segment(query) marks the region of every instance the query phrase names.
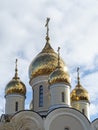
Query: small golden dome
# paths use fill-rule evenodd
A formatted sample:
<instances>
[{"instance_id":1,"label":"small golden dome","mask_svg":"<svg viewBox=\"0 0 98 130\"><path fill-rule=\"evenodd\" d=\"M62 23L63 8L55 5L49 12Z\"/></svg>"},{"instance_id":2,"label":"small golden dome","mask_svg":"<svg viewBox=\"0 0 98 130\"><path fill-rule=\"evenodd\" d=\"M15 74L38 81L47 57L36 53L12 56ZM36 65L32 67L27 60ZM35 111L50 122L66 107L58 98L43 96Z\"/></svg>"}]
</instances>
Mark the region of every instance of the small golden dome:
<instances>
[{"instance_id":1,"label":"small golden dome","mask_svg":"<svg viewBox=\"0 0 98 130\"><path fill-rule=\"evenodd\" d=\"M69 71L64 71L64 69L62 68L58 68L50 74L49 79L49 84L51 85L56 83L63 82L70 85L70 76L68 72Z\"/></svg>"},{"instance_id":2,"label":"small golden dome","mask_svg":"<svg viewBox=\"0 0 98 130\"><path fill-rule=\"evenodd\" d=\"M77 85L73 91L71 93L71 101L77 101L84 100L89 101L90 100L89 95L89 94L86 89L84 89L81 85Z\"/></svg>"},{"instance_id":3,"label":"small golden dome","mask_svg":"<svg viewBox=\"0 0 98 130\"><path fill-rule=\"evenodd\" d=\"M25 97L26 93L26 87L23 82L22 82L18 76L17 70L18 72L17 67L17 60L16 58L16 63L15 74L14 78L6 85L5 92L5 96L11 94L17 94L24 95Z\"/></svg>"},{"instance_id":4,"label":"small golden dome","mask_svg":"<svg viewBox=\"0 0 98 130\"><path fill-rule=\"evenodd\" d=\"M89 94L85 88L84 89L80 83L79 72L79 67L77 70L78 74L78 78L76 79L78 79L78 83L75 88L71 93L71 99L72 103L73 101L77 101L84 100L89 102L90 99Z\"/></svg>"},{"instance_id":5,"label":"small golden dome","mask_svg":"<svg viewBox=\"0 0 98 130\"><path fill-rule=\"evenodd\" d=\"M41 53L40 52L32 62L30 65L29 70L29 78L31 79L41 75L48 75L56 69L57 65L58 60L57 62L58 57L57 53L55 53L53 49L48 42L47 42ZM65 66L66 67L64 64L63 60L61 58L60 63L62 68L63 67Z\"/></svg>"},{"instance_id":6,"label":"small golden dome","mask_svg":"<svg viewBox=\"0 0 98 130\"><path fill-rule=\"evenodd\" d=\"M23 82L21 82L19 78L17 79L13 78L7 85L5 89L5 96L11 94L17 94L24 95L25 97L26 93L26 88Z\"/></svg>"},{"instance_id":7,"label":"small golden dome","mask_svg":"<svg viewBox=\"0 0 98 130\"><path fill-rule=\"evenodd\" d=\"M60 62L60 52L59 54L60 47L58 47L58 65L56 69L57 70L55 70L50 74L49 79L49 84L51 85L57 83L62 82L66 83L70 85L70 77L66 66L65 70L64 67L62 69Z\"/></svg>"}]
</instances>

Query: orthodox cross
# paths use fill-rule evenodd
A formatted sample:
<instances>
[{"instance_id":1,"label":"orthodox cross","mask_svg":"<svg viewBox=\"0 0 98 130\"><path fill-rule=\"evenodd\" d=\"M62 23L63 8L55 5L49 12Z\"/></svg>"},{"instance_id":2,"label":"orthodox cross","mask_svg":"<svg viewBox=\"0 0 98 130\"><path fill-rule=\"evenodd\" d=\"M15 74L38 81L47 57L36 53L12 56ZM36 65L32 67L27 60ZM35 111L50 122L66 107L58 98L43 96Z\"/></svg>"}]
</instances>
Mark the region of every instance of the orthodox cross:
<instances>
[{"instance_id":1,"label":"orthodox cross","mask_svg":"<svg viewBox=\"0 0 98 130\"><path fill-rule=\"evenodd\" d=\"M17 70L18 72L17 65L18 59L16 59L15 64L16 65L15 68L15 78L19 77L18 76Z\"/></svg>"},{"instance_id":2,"label":"orthodox cross","mask_svg":"<svg viewBox=\"0 0 98 130\"><path fill-rule=\"evenodd\" d=\"M78 66L77 71L77 76L78 84L80 84L80 80L79 73L80 68Z\"/></svg>"},{"instance_id":3,"label":"orthodox cross","mask_svg":"<svg viewBox=\"0 0 98 130\"><path fill-rule=\"evenodd\" d=\"M49 24L50 18L47 18L45 27L47 27L47 33L46 34L48 38L49 35Z\"/></svg>"},{"instance_id":4,"label":"orthodox cross","mask_svg":"<svg viewBox=\"0 0 98 130\"><path fill-rule=\"evenodd\" d=\"M57 52L58 50L58 67L60 67L60 48L59 46Z\"/></svg>"}]
</instances>

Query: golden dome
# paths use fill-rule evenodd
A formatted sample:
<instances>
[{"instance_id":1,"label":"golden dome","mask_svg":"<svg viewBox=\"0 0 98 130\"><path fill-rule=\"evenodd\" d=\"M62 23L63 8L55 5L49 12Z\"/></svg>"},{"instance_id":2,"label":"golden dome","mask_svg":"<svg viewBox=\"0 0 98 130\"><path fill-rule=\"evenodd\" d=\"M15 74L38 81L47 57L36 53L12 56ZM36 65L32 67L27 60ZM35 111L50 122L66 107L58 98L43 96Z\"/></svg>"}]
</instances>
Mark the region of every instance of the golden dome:
<instances>
[{"instance_id":1,"label":"golden dome","mask_svg":"<svg viewBox=\"0 0 98 130\"><path fill-rule=\"evenodd\" d=\"M89 94L86 89L84 89L80 84L78 85L77 85L73 91L71 93L71 101L77 101L84 100L89 101L90 100L89 95Z\"/></svg>"},{"instance_id":2,"label":"golden dome","mask_svg":"<svg viewBox=\"0 0 98 130\"><path fill-rule=\"evenodd\" d=\"M25 97L26 93L26 88L23 82L21 82L19 78L15 79L14 77L7 85L5 89L5 96L11 94L17 94L24 95Z\"/></svg>"},{"instance_id":3,"label":"golden dome","mask_svg":"<svg viewBox=\"0 0 98 130\"><path fill-rule=\"evenodd\" d=\"M18 76L17 69L17 60L16 58L16 63L15 74L14 78L6 85L5 92L5 96L11 94L17 94L24 95L25 97L26 93L26 87L23 82L22 82Z\"/></svg>"},{"instance_id":4,"label":"golden dome","mask_svg":"<svg viewBox=\"0 0 98 130\"><path fill-rule=\"evenodd\" d=\"M34 78L40 75L48 75L56 69L57 65L58 60L57 62L58 57L57 53L55 53L53 49L50 45L49 42L47 42L41 53L38 54L35 58L30 65L29 70L29 75L30 79ZM66 67L64 64L63 60L61 58L60 63L62 68L63 67L65 66Z\"/></svg>"},{"instance_id":5,"label":"golden dome","mask_svg":"<svg viewBox=\"0 0 98 130\"><path fill-rule=\"evenodd\" d=\"M49 40L49 24L50 18L47 18L45 27L47 27L46 40L46 44L42 51L41 50L41 54L40 52L31 63L29 69L29 76L31 82L31 79L41 75L48 75L56 69L57 65L57 60L58 56L50 45ZM66 67L64 64L63 60L61 59L60 61L61 67L65 67L64 66Z\"/></svg>"},{"instance_id":6,"label":"golden dome","mask_svg":"<svg viewBox=\"0 0 98 130\"><path fill-rule=\"evenodd\" d=\"M62 69L60 62L60 55L59 50L60 52L60 47L58 47L58 58L57 62L58 60L58 65L56 69L57 70L55 70L50 74L49 79L49 84L51 85L57 83L62 82L66 83L70 85L70 77L66 66L66 68L63 67Z\"/></svg>"},{"instance_id":7,"label":"golden dome","mask_svg":"<svg viewBox=\"0 0 98 130\"><path fill-rule=\"evenodd\" d=\"M90 99L89 94L85 88L84 89L80 83L79 72L79 68L77 69L78 73L78 77L77 80L78 78L78 83L75 88L71 93L71 99L72 103L73 101L77 101L84 100L89 102Z\"/></svg>"},{"instance_id":8,"label":"golden dome","mask_svg":"<svg viewBox=\"0 0 98 130\"><path fill-rule=\"evenodd\" d=\"M50 74L49 79L49 84L51 85L56 83L63 82L70 85L70 77L68 71L66 71L62 68L60 68L62 67L58 68Z\"/></svg>"}]
</instances>

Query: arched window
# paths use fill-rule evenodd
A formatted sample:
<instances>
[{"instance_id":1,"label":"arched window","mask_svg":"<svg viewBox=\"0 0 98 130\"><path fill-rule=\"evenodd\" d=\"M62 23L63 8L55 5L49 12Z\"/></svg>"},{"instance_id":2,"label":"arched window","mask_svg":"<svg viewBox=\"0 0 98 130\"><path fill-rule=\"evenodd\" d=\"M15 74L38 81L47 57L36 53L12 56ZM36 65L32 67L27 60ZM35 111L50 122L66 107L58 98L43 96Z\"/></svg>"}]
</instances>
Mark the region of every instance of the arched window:
<instances>
[{"instance_id":1,"label":"arched window","mask_svg":"<svg viewBox=\"0 0 98 130\"><path fill-rule=\"evenodd\" d=\"M18 102L16 100L15 107L15 111L18 111Z\"/></svg>"},{"instance_id":2,"label":"arched window","mask_svg":"<svg viewBox=\"0 0 98 130\"><path fill-rule=\"evenodd\" d=\"M65 93L63 91L61 95L62 97L62 102L65 102Z\"/></svg>"},{"instance_id":3,"label":"arched window","mask_svg":"<svg viewBox=\"0 0 98 130\"><path fill-rule=\"evenodd\" d=\"M85 110L83 109L82 108L82 113L85 114Z\"/></svg>"},{"instance_id":4,"label":"arched window","mask_svg":"<svg viewBox=\"0 0 98 130\"><path fill-rule=\"evenodd\" d=\"M69 128L64 128L64 130L69 130Z\"/></svg>"},{"instance_id":5,"label":"arched window","mask_svg":"<svg viewBox=\"0 0 98 130\"><path fill-rule=\"evenodd\" d=\"M42 84L39 88L39 107L43 107L43 87Z\"/></svg>"}]
</instances>

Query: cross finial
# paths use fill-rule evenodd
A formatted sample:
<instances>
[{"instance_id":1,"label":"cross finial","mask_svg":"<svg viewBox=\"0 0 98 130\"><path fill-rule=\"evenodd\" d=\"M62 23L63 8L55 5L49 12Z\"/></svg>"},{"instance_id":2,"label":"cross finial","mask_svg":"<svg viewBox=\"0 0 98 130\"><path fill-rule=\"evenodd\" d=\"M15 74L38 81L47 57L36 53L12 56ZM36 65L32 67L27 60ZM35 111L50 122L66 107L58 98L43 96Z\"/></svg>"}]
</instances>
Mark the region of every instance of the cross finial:
<instances>
[{"instance_id":1,"label":"cross finial","mask_svg":"<svg viewBox=\"0 0 98 130\"><path fill-rule=\"evenodd\" d=\"M15 78L18 78L18 72L17 65L18 59L16 59L15 64Z\"/></svg>"},{"instance_id":2,"label":"cross finial","mask_svg":"<svg viewBox=\"0 0 98 130\"><path fill-rule=\"evenodd\" d=\"M59 46L57 52L58 50L58 67L60 67L60 48Z\"/></svg>"},{"instance_id":3,"label":"cross finial","mask_svg":"<svg viewBox=\"0 0 98 130\"><path fill-rule=\"evenodd\" d=\"M79 72L80 68L78 66L77 68L77 74L78 86L80 83L80 79Z\"/></svg>"},{"instance_id":4,"label":"cross finial","mask_svg":"<svg viewBox=\"0 0 98 130\"><path fill-rule=\"evenodd\" d=\"M48 42L49 38L49 24L50 18L47 18L45 27L47 27L46 39Z\"/></svg>"}]
</instances>

